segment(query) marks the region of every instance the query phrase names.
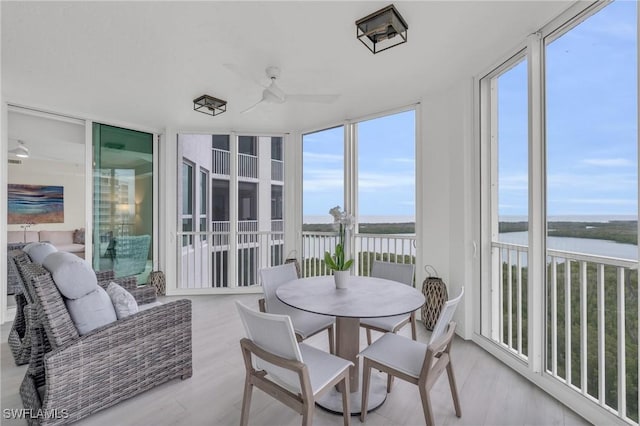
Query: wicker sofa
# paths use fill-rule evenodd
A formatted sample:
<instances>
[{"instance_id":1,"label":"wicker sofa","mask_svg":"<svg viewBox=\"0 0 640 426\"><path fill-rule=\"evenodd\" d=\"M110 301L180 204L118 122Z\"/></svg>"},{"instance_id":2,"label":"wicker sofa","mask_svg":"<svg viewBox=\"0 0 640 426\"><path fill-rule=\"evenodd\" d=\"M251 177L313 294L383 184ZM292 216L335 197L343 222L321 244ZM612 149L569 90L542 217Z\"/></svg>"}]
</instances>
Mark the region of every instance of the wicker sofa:
<instances>
[{"instance_id":1,"label":"wicker sofa","mask_svg":"<svg viewBox=\"0 0 640 426\"><path fill-rule=\"evenodd\" d=\"M33 303L35 296L28 291L31 287L26 286L18 265L27 265L32 263L30 257L21 250L17 249L9 252L8 257L10 266L9 270L15 285L16 316L8 337L8 342L16 365L22 365L29 362L31 349L31 338L25 312L26 307ZM113 270L95 272L98 283L102 288L106 289L110 282L115 282L131 293L139 305L152 303L156 301L156 291L151 285L138 286L136 277L132 276L116 278Z\"/></svg>"},{"instance_id":2,"label":"wicker sofa","mask_svg":"<svg viewBox=\"0 0 640 426\"><path fill-rule=\"evenodd\" d=\"M103 326L80 336L71 318L60 293L50 273L39 264L25 262L16 265L25 282L26 292L34 295L34 302L26 307L25 316L32 345L29 365L20 389L24 407L34 413L53 413L57 415L28 418L29 424L54 425L73 422L178 377L185 379L192 376L191 301L179 300L159 305Z\"/></svg>"},{"instance_id":3,"label":"wicker sofa","mask_svg":"<svg viewBox=\"0 0 640 426\"><path fill-rule=\"evenodd\" d=\"M84 236L84 230L59 230L55 231L45 230L39 231L7 231L7 243L24 243L42 241L50 242L59 250L73 253L80 257L84 258L85 251Z\"/></svg>"}]
</instances>

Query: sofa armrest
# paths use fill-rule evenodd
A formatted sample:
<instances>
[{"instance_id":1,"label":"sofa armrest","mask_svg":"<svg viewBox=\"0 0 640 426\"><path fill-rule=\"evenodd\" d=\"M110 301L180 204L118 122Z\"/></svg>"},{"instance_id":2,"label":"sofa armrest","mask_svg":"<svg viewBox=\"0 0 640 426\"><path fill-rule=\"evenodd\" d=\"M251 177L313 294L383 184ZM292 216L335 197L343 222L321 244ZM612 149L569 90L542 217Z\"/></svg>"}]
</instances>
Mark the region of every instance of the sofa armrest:
<instances>
[{"instance_id":1,"label":"sofa armrest","mask_svg":"<svg viewBox=\"0 0 640 426\"><path fill-rule=\"evenodd\" d=\"M96 276L97 280L99 283L103 281L112 280L115 278L115 274L113 270L106 270L102 271L95 271Z\"/></svg>"},{"instance_id":2,"label":"sofa armrest","mask_svg":"<svg viewBox=\"0 0 640 426\"><path fill-rule=\"evenodd\" d=\"M185 299L167 303L138 313L97 329L45 354L46 384L42 409L66 409L70 417L65 422L75 421L103 408L147 390L159 384L177 377L187 378L192 375L192 339L191 320L192 314L191 301Z\"/></svg>"},{"instance_id":3,"label":"sofa armrest","mask_svg":"<svg viewBox=\"0 0 640 426\"><path fill-rule=\"evenodd\" d=\"M129 290L130 294L131 293L138 304L139 305L151 303L156 301L157 297L156 290L155 288L151 286L146 285Z\"/></svg>"},{"instance_id":4,"label":"sofa armrest","mask_svg":"<svg viewBox=\"0 0 640 426\"><path fill-rule=\"evenodd\" d=\"M98 283L102 288L106 290L109 284L113 281L131 293L138 304L147 304L155 301L157 297L156 291L154 287L147 285L137 286L137 276L127 276L129 277L110 278L98 281ZM101 277L107 276L105 274Z\"/></svg>"},{"instance_id":5,"label":"sofa armrest","mask_svg":"<svg viewBox=\"0 0 640 426\"><path fill-rule=\"evenodd\" d=\"M98 283L102 288L106 290L108 286L112 281L116 283L125 289L129 291L138 287L137 282L137 276L131 276L121 277L115 278L113 272L114 271L105 271L99 275L96 273Z\"/></svg>"}]
</instances>

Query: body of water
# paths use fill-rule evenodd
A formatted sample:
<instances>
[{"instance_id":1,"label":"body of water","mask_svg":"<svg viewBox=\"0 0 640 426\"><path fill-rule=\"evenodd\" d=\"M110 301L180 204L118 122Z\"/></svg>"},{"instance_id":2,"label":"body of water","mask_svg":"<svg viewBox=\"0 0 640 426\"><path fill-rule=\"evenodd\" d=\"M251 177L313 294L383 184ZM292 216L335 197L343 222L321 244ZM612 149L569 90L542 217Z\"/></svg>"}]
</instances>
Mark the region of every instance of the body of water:
<instances>
[{"instance_id":1,"label":"body of water","mask_svg":"<svg viewBox=\"0 0 640 426\"><path fill-rule=\"evenodd\" d=\"M548 237L547 242L549 249L632 260L638 260L638 245L625 244L607 240L565 237ZM548 221L587 222L600 222L637 220L637 216L631 215L560 215L556 216L549 216ZM415 222L415 216L380 216L368 215L359 217L360 223L408 223ZM410 242L403 241L398 243L398 248L386 246L387 243L374 242L370 250L389 252L407 253L411 251ZM499 241L514 244L527 245L528 232L499 233ZM305 253L323 253L336 243L332 241L321 248L314 239L305 241ZM327 213L326 215L308 215L303 218L305 224L320 224L333 223L333 218ZM527 216L500 216L500 222L518 222L527 220ZM367 250L368 247L358 247Z\"/></svg>"},{"instance_id":2,"label":"body of water","mask_svg":"<svg viewBox=\"0 0 640 426\"><path fill-rule=\"evenodd\" d=\"M399 215L395 216L375 215L365 215L359 217L359 223L411 223L415 222L415 216L411 215ZM326 215L305 215L303 218L303 224L326 224L333 223L333 217L327 213Z\"/></svg>"},{"instance_id":3,"label":"body of water","mask_svg":"<svg viewBox=\"0 0 640 426\"><path fill-rule=\"evenodd\" d=\"M547 237L547 249L610 257L622 259L638 260L638 245L625 244L607 240L565 237ZM503 233L499 234L499 241L512 244L527 245L528 241L528 232L519 232Z\"/></svg>"},{"instance_id":4,"label":"body of water","mask_svg":"<svg viewBox=\"0 0 640 426\"><path fill-rule=\"evenodd\" d=\"M604 223L612 221L622 221L637 220L637 216L633 215L552 215L547 218L547 222L600 222ZM528 220L528 217L523 215L503 215L499 217L499 222L524 222Z\"/></svg>"}]
</instances>

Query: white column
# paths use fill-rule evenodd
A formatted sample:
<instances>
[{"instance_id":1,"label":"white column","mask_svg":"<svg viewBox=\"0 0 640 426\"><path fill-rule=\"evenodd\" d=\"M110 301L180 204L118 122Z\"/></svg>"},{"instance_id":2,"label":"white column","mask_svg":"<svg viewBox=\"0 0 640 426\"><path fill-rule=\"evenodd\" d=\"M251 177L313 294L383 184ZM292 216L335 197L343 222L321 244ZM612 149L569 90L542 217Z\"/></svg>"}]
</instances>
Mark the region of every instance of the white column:
<instances>
[{"instance_id":1,"label":"white column","mask_svg":"<svg viewBox=\"0 0 640 426\"><path fill-rule=\"evenodd\" d=\"M352 215L357 219L358 197L357 146L357 124L346 121L344 124L344 211ZM357 220L352 228L346 231L346 236L344 244L345 259L355 259L355 239L354 235L357 230ZM356 270L357 266L357 262L353 262L356 264L350 269Z\"/></svg>"},{"instance_id":2,"label":"white column","mask_svg":"<svg viewBox=\"0 0 640 426\"><path fill-rule=\"evenodd\" d=\"M4 182L0 187L0 200L7 200L8 165L7 159L8 155L8 133L7 129L8 117L7 103L3 100L1 105L0 130L0 181ZM7 263L4 261L7 257L7 244L0 244L0 259L4 259L0 262L0 291L0 324L12 319L7 311ZM6 242L7 230L7 201L0 203L0 233Z\"/></svg>"},{"instance_id":3,"label":"white column","mask_svg":"<svg viewBox=\"0 0 640 426\"><path fill-rule=\"evenodd\" d=\"M162 232L158 233L158 240L157 244L160 249L157 260L160 270L165 272L167 288L166 286L167 295L174 294L181 278L179 274L178 261L179 256L176 236L177 228L177 209L168 206L175 206L177 198L177 184L178 180L177 171L177 131L172 128L166 128L160 137L159 150L159 169L163 171L158 177L158 206L166 206L159 209L158 227Z\"/></svg>"},{"instance_id":4,"label":"white column","mask_svg":"<svg viewBox=\"0 0 640 426\"><path fill-rule=\"evenodd\" d=\"M262 136L257 138L258 168L258 173L259 181L257 191L257 204L258 231L263 232L271 232L271 137L264 137ZM258 268L261 268L270 266L271 240L270 236L267 234L259 237L259 247L260 253L258 257Z\"/></svg>"},{"instance_id":5,"label":"white column","mask_svg":"<svg viewBox=\"0 0 640 426\"><path fill-rule=\"evenodd\" d=\"M259 231L271 231L271 137L267 137L259 136L257 141L258 163L258 175L259 179L258 188L258 204L257 208L258 226Z\"/></svg>"},{"instance_id":6,"label":"white column","mask_svg":"<svg viewBox=\"0 0 640 426\"><path fill-rule=\"evenodd\" d=\"M238 286L237 273L237 262L238 254L237 250L238 230L238 135L235 133L230 133L230 170L229 193L229 240L228 267L227 276L229 288Z\"/></svg>"},{"instance_id":7,"label":"white column","mask_svg":"<svg viewBox=\"0 0 640 426\"><path fill-rule=\"evenodd\" d=\"M302 260L302 236L303 214L302 200L303 196L302 153L303 153L302 136L298 131L284 136L283 140L284 160L284 186L283 190L284 206L283 218L284 220L284 253L285 257L295 256L300 263Z\"/></svg>"}]
</instances>

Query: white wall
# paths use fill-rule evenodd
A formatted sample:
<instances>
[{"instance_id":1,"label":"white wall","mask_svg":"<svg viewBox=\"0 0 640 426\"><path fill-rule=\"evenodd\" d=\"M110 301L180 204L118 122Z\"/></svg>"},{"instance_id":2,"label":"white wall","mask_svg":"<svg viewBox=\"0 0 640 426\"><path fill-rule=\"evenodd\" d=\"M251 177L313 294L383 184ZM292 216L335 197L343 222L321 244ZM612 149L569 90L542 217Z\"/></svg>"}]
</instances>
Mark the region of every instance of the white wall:
<instances>
[{"instance_id":1,"label":"white wall","mask_svg":"<svg viewBox=\"0 0 640 426\"><path fill-rule=\"evenodd\" d=\"M64 190L64 223L45 223L32 226L28 230L72 230L85 227L85 165L30 159L24 159L21 165L8 164L8 183L15 184L44 185L62 186ZM7 231L21 230L20 225L7 225Z\"/></svg>"},{"instance_id":2,"label":"white wall","mask_svg":"<svg viewBox=\"0 0 640 426\"><path fill-rule=\"evenodd\" d=\"M465 286L465 297L458 307L455 318L458 324L458 333L465 338L470 338L473 331L472 322L472 296L480 281L473 276L474 267L473 228L479 211L473 207L473 192L477 187L473 157L472 108L473 102L472 79L469 78L446 90L426 96L421 103L420 125L422 129L417 167L422 167L421 180L417 186L420 193L418 212L422 225L419 230L418 243L421 249L416 267L418 283L426 278L425 265L433 265L446 284L450 298L459 294L461 287Z\"/></svg>"}]
</instances>

